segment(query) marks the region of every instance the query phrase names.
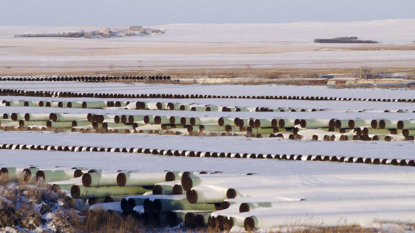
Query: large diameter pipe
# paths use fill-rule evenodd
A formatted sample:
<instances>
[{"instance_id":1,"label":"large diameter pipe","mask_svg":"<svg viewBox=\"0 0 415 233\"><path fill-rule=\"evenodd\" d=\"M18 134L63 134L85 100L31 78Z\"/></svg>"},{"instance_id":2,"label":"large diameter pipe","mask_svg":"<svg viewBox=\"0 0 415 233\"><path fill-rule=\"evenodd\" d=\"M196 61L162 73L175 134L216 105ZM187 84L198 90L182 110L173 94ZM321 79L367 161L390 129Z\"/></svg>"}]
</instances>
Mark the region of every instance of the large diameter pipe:
<instances>
[{"instance_id":1,"label":"large diameter pipe","mask_svg":"<svg viewBox=\"0 0 415 233\"><path fill-rule=\"evenodd\" d=\"M47 121L28 121L20 120L19 123L19 127L22 128L26 127L41 126L45 126L47 125Z\"/></svg>"},{"instance_id":2,"label":"large diameter pipe","mask_svg":"<svg viewBox=\"0 0 415 233\"><path fill-rule=\"evenodd\" d=\"M291 128L298 124L300 124L294 119L280 119L278 122L278 126L281 128Z\"/></svg>"},{"instance_id":3,"label":"large diameter pipe","mask_svg":"<svg viewBox=\"0 0 415 233\"><path fill-rule=\"evenodd\" d=\"M87 114L67 114L51 113L50 116L50 120L52 120L54 122L71 122L75 120L87 120Z\"/></svg>"},{"instance_id":4,"label":"large diameter pipe","mask_svg":"<svg viewBox=\"0 0 415 233\"><path fill-rule=\"evenodd\" d=\"M369 128L365 128L362 130L362 134L365 136L369 135L370 134L390 134L391 132L390 130L386 129L379 129Z\"/></svg>"},{"instance_id":5,"label":"large diameter pipe","mask_svg":"<svg viewBox=\"0 0 415 233\"><path fill-rule=\"evenodd\" d=\"M71 194L72 198L76 199L93 198L100 198L113 195L140 195L144 194L147 190L142 187L138 187L134 186L130 187L106 186L102 187L87 187L79 185L73 185L71 189Z\"/></svg>"},{"instance_id":6,"label":"large diameter pipe","mask_svg":"<svg viewBox=\"0 0 415 233\"><path fill-rule=\"evenodd\" d=\"M255 122L254 126L256 127L254 128L269 127L273 127L272 124L272 120L266 119L256 119Z\"/></svg>"},{"instance_id":7,"label":"large diameter pipe","mask_svg":"<svg viewBox=\"0 0 415 233\"><path fill-rule=\"evenodd\" d=\"M335 128L339 129L350 128L349 125L349 121L351 120L346 119L348 120L336 120L335 123Z\"/></svg>"},{"instance_id":8,"label":"large diameter pipe","mask_svg":"<svg viewBox=\"0 0 415 233\"><path fill-rule=\"evenodd\" d=\"M211 125L201 125L199 126L199 130L200 132L207 131L226 131L226 127L225 126Z\"/></svg>"},{"instance_id":9,"label":"large diameter pipe","mask_svg":"<svg viewBox=\"0 0 415 233\"><path fill-rule=\"evenodd\" d=\"M80 170L74 169L54 169L52 170L40 170L36 172L36 175L37 179L42 179L46 181L58 181L69 180L76 177L76 172Z\"/></svg>"},{"instance_id":10,"label":"large diameter pipe","mask_svg":"<svg viewBox=\"0 0 415 233\"><path fill-rule=\"evenodd\" d=\"M226 189L217 187L207 186L197 186L186 192L186 197L188 201L192 204L216 203L220 203L224 201L226 198Z\"/></svg>"},{"instance_id":11,"label":"large diameter pipe","mask_svg":"<svg viewBox=\"0 0 415 233\"><path fill-rule=\"evenodd\" d=\"M169 211L166 216L168 224L171 227L177 226L178 225L184 221L185 215L187 213L187 209L186 211L180 210L171 210L173 211Z\"/></svg>"},{"instance_id":12,"label":"large diameter pipe","mask_svg":"<svg viewBox=\"0 0 415 233\"><path fill-rule=\"evenodd\" d=\"M302 119L300 122L300 126L303 128L322 128L329 127L329 121L331 120L321 119Z\"/></svg>"},{"instance_id":13,"label":"large diameter pipe","mask_svg":"<svg viewBox=\"0 0 415 233\"><path fill-rule=\"evenodd\" d=\"M128 117L128 123L133 124L135 122L144 121L144 115L131 115L129 116Z\"/></svg>"},{"instance_id":14,"label":"large diameter pipe","mask_svg":"<svg viewBox=\"0 0 415 233\"><path fill-rule=\"evenodd\" d=\"M203 228L208 226L208 220L210 216L210 213L200 213L196 215L194 219L194 226L197 228Z\"/></svg>"},{"instance_id":15,"label":"large diameter pipe","mask_svg":"<svg viewBox=\"0 0 415 233\"><path fill-rule=\"evenodd\" d=\"M22 107L26 105L24 105L25 101L8 101L7 103L6 101L6 106L17 107Z\"/></svg>"},{"instance_id":16,"label":"large diameter pipe","mask_svg":"<svg viewBox=\"0 0 415 233\"><path fill-rule=\"evenodd\" d=\"M153 212L158 213L166 213L173 210L215 210L215 205L213 204L207 204L203 203L199 204L192 204L187 200L186 195L174 195L172 196L167 196L163 198L155 199L152 204L153 210Z\"/></svg>"},{"instance_id":17,"label":"large diameter pipe","mask_svg":"<svg viewBox=\"0 0 415 233\"><path fill-rule=\"evenodd\" d=\"M407 137L410 136L415 136L415 130L407 129L403 129L402 132L403 136Z\"/></svg>"},{"instance_id":18,"label":"large diameter pipe","mask_svg":"<svg viewBox=\"0 0 415 233\"><path fill-rule=\"evenodd\" d=\"M133 129L132 125L126 125L122 123L115 123L105 122L102 124L102 128L107 129Z\"/></svg>"},{"instance_id":19,"label":"large diameter pipe","mask_svg":"<svg viewBox=\"0 0 415 233\"><path fill-rule=\"evenodd\" d=\"M12 113L11 115L11 119L14 121L24 120L24 114L20 113Z\"/></svg>"},{"instance_id":20,"label":"large diameter pipe","mask_svg":"<svg viewBox=\"0 0 415 233\"><path fill-rule=\"evenodd\" d=\"M397 122L397 128L399 129L403 129L414 130L415 128L415 120L401 120Z\"/></svg>"},{"instance_id":21,"label":"large diameter pipe","mask_svg":"<svg viewBox=\"0 0 415 233\"><path fill-rule=\"evenodd\" d=\"M72 102L68 102L67 105L68 108L82 108L83 106L82 104L84 103L80 102L70 101Z\"/></svg>"},{"instance_id":22,"label":"large diameter pipe","mask_svg":"<svg viewBox=\"0 0 415 233\"><path fill-rule=\"evenodd\" d=\"M82 108L95 109L101 109L107 107L107 102L101 101L88 102L84 101L83 103L82 101Z\"/></svg>"},{"instance_id":23,"label":"large diameter pipe","mask_svg":"<svg viewBox=\"0 0 415 233\"><path fill-rule=\"evenodd\" d=\"M29 181L32 177L32 175L36 174L39 169L40 168L35 167L31 167L29 168L25 168L23 171L23 178L25 181Z\"/></svg>"},{"instance_id":24,"label":"large diameter pipe","mask_svg":"<svg viewBox=\"0 0 415 233\"><path fill-rule=\"evenodd\" d=\"M167 109L172 110L180 110L180 105L182 105L182 103L171 103L171 102L167 104Z\"/></svg>"},{"instance_id":25,"label":"large diameter pipe","mask_svg":"<svg viewBox=\"0 0 415 233\"><path fill-rule=\"evenodd\" d=\"M183 217L183 219L184 223L187 228L204 227L205 227L205 221L201 220L198 220L202 223L198 223L203 226L196 226L196 217L198 214L202 215L201 218L204 215L208 216L206 218L206 227L207 225L207 221L209 216L212 211L206 210L208 211L198 210L186 210L182 212L186 213L185 214Z\"/></svg>"},{"instance_id":26,"label":"large diameter pipe","mask_svg":"<svg viewBox=\"0 0 415 233\"><path fill-rule=\"evenodd\" d=\"M24 104L25 107L39 107L39 101L25 101Z\"/></svg>"},{"instance_id":27,"label":"large diameter pipe","mask_svg":"<svg viewBox=\"0 0 415 233\"><path fill-rule=\"evenodd\" d=\"M46 124L47 128L71 128L72 126L72 122L70 121L57 122L51 121L47 121Z\"/></svg>"},{"instance_id":28,"label":"large diameter pipe","mask_svg":"<svg viewBox=\"0 0 415 233\"><path fill-rule=\"evenodd\" d=\"M218 119L218 125L220 126L224 126L234 124L234 120L235 119L231 118L222 117Z\"/></svg>"},{"instance_id":29,"label":"large diameter pipe","mask_svg":"<svg viewBox=\"0 0 415 233\"><path fill-rule=\"evenodd\" d=\"M154 123L157 124L170 124L170 117L166 116L155 116L154 119Z\"/></svg>"},{"instance_id":30,"label":"large diameter pipe","mask_svg":"<svg viewBox=\"0 0 415 233\"><path fill-rule=\"evenodd\" d=\"M173 188L175 185L179 185L182 183L179 181L170 181L168 182L164 182L156 183L153 187L153 194L156 195L172 195L173 193Z\"/></svg>"},{"instance_id":31,"label":"large diameter pipe","mask_svg":"<svg viewBox=\"0 0 415 233\"><path fill-rule=\"evenodd\" d=\"M380 121L379 119L379 123L378 127L381 129L396 129L397 127L398 121L396 120L381 119Z\"/></svg>"},{"instance_id":32,"label":"large diameter pipe","mask_svg":"<svg viewBox=\"0 0 415 233\"><path fill-rule=\"evenodd\" d=\"M92 170L87 173L83 174L82 178L82 182L85 187L91 187L110 186L116 186L117 184L117 173L103 173L99 171L96 171Z\"/></svg>"},{"instance_id":33,"label":"large diameter pipe","mask_svg":"<svg viewBox=\"0 0 415 233\"><path fill-rule=\"evenodd\" d=\"M6 119L8 120L0 120L0 126L7 127L17 127L21 124L17 121L14 121L10 120Z\"/></svg>"},{"instance_id":34,"label":"large diameter pipe","mask_svg":"<svg viewBox=\"0 0 415 233\"><path fill-rule=\"evenodd\" d=\"M73 178L69 180L59 181L53 181L48 183L51 185L52 185L52 190L56 191L54 192L65 191L70 191L73 185L78 185L82 186L82 178L80 177L76 177L78 178Z\"/></svg>"},{"instance_id":35,"label":"large diameter pipe","mask_svg":"<svg viewBox=\"0 0 415 233\"><path fill-rule=\"evenodd\" d=\"M207 105L206 108L205 112L206 111L217 112L222 110L217 106L213 105L212 105Z\"/></svg>"},{"instance_id":36,"label":"large diameter pipe","mask_svg":"<svg viewBox=\"0 0 415 233\"><path fill-rule=\"evenodd\" d=\"M48 121L49 119L49 114L38 114L26 113L24 116L24 120L27 121Z\"/></svg>"},{"instance_id":37,"label":"large diameter pipe","mask_svg":"<svg viewBox=\"0 0 415 233\"><path fill-rule=\"evenodd\" d=\"M23 168L9 167L2 167L0 170L0 175L4 175L7 174L11 177L14 177L19 175L22 174L24 169Z\"/></svg>"},{"instance_id":38,"label":"large diameter pipe","mask_svg":"<svg viewBox=\"0 0 415 233\"><path fill-rule=\"evenodd\" d=\"M181 124L181 118L183 117L177 116L171 116L169 119L169 123L173 125L176 125Z\"/></svg>"},{"instance_id":39,"label":"large diameter pipe","mask_svg":"<svg viewBox=\"0 0 415 233\"><path fill-rule=\"evenodd\" d=\"M239 119L236 126L241 127L248 127L249 125L249 123L250 119L245 119L237 118Z\"/></svg>"},{"instance_id":40,"label":"large diameter pipe","mask_svg":"<svg viewBox=\"0 0 415 233\"><path fill-rule=\"evenodd\" d=\"M205 117L201 118L197 117L191 117L190 120L190 125L194 126L197 125L199 126L203 124L211 124L216 123L218 122L218 118L212 117Z\"/></svg>"},{"instance_id":41,"label":"large diameter pipe","mask_svg":"<svg viewBox=\"0 0 415 233\"><path fill-rule=\"evenodd\" d=\"M183 174L181 178L181 183L185 191L189 191L194 187L204 185L211 185L213 184L225 182L237 180L242 180L247 176L243 175L229 175L213 174L205 175L201 174L195 175L197 174L192 174L186 173L188 174Z\"/></svg>"},{"instance_id":42,"label":"large diameter pipe","mask_svg":"<svg viewBox=\"0 0 415 233\"><path fill-rule=\"evenodd\" d=\"M348 124L349 128L356 128L360 127L371 126L371 120L356 119L354 120L349 120Z\"/></svg>"},{"instance_id":43,"label":"large diameter pipe","mask_svg":"<svg viewBox=\"0 0 415 233\"><path fill-rule=\"evenodd\" d=\"M225 127L225 131L228 132L240 132L242 127L232 125L228 125L226 126Z\"/></svg>"},{"instance_id":44,"label":"large diameter pipe","mask_svg":"<svg viewBox=\"0 0 415 233\"><path fill-rule=\"evenodd\" d=\"M156 184L157 183L164 182L165 180L166 172L155 172L153 173L119 173L116 178L116 179L118 186L122 187L127 186L152 186Z\"/></svg>"},{"instance_id":45,"label":"large diameter pipe","mask_svg":"<svg viewBox=\"0 0 415 233\"><path fill-rule=\"evenodd\" d=\"M190 121L191 117L181 117L180 120L180 124L185 125L190 125Z\"/></svg>"},{"instance_id":46,"label":"large diameter pipe","mask_svg":"<svg viewBox=\"0 0 415 233\"><path fill-rule=\"evenodd\" d=\"M78 120L74 120L76 121L72 121L72 127L78 127L87 126L91 126L92 128L92 123L88 121L84 121L80 120L82 121Z\"/></svg>"},{"instance_id":47,"label":"large diameter pipe","mask_svg":"<svg viewBox=\"0 0 415 233\"><path fill-rule=\"evenodd\" d=\"M145 124L152 124L156 123L154 121L154 116L150 115L145 115L143 119Z\"/></svg>"}]
</instances>

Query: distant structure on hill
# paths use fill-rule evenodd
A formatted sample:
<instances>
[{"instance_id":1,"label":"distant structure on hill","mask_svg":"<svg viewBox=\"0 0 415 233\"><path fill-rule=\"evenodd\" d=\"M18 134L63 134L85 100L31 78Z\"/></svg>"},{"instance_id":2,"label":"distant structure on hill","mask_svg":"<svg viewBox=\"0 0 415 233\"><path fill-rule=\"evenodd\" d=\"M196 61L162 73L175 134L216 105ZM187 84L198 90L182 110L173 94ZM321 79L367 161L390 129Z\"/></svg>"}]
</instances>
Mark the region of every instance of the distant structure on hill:
<instances>
[{"instance_id":1,"label":"distant structure on hill","mask_svg":"<svg viewBox=\"0 0 415 233\"><path fill-rule=\"evenodd\" d=\"M143 30L142 26L130 26L129 30L132 31L142 31Z\"/></svg>"},{"instance_id":2,"label":"distant structure on hill","mask_svg":"<svg viewBox=\"0 0 415 233\"><path fill-rule=\"evenodd\" d=\"M77 38L95 39L102 38L125 37L128 36L138 36L142 37L145 36L149 36L157 34L163 34L167 31L162 28L144 28L141 26L130 26L128 29L126 28L113 29L109 28L104 28L98 31L84 32L85 31L75 32L49 33L33 34L29 34L15 35L15 37L56 37Z\"/></svg>"},{"instance_id":3,"label":"distant structure on hill","mask_svg":"<svg viewBox=\"0 0 415 233\"><path fill-rule=\"evenodd\" d=\"M316 39L315 38L314 43L379 43L378 41L368 40L359 40L358 37L352 36L354 37L338 37L330 39Z\"/></svg>"}]
</instances>

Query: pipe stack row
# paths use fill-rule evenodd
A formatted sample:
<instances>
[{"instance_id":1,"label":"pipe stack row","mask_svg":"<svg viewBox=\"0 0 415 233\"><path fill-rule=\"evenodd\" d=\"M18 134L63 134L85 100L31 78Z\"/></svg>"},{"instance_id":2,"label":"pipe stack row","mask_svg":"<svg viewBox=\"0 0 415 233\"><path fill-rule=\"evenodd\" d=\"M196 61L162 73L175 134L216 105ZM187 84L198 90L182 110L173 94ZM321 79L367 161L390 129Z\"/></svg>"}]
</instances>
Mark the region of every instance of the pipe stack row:
<instances>
[{"instance_id":1,"label":"pipe stack row","mask_svg":"<svg viewBox=\"0 0 415 233\"><path fill-rule=\"evenodd\" d=\"M412 197L406 195L415 191L415 187L412 183L415 179L415 173L387 171L354 174L338 172L310 174L306 180L296 175L286 174L263 175L254 173L240 174L228 174L220 172L183 172L177 171L142 173L134 171L123 171L115 173L107 173L99 169L86 170L81 168L66 169L62 168L46 169L31 167L23 169L12 167L1 167L0 175L23 176L26 181L32 177L47 181L55 191L70 191L72 198L81 199L89 204L92 211L97 203L101 203L102 209L120 212L125 215L132 215L146 224L158 227L168 226L173 227L183 223L188 228L199 228L208 227L222 231L229 231L234 228L250 231L279 226L286 226L306 220L301 224L310 225L321 224L319 219L324 219L324 225L331 226L369 223L375 218L382 218L391 221L412 220L415 216L413 210L415 203ZM320 182L312 182L308 180L324 180ZM290 185L302 182L302 186ZM361 194L356 197L356 192Z\"/></svg>"},{"instance_id":2,"label":"pipe stack row","mask_svg":"<svg viewBox=\"0 0 415 233\"><path fill-rule=\"evenodd\" d=\"M178 81L176 80L172 80L170 76L160 76L155 76L57 76L35 77L0 77L0 81L49 81L58 82L67 81L90 82L115 82L119 81L124 82L150 81Z\"/></svg>"},{"instance_id":3,"label":"pipe stack row","mask_svg":"<svg viewBox=\"0 0 415 233\"><path fill-rule=\"evenodd\" d=\"M91 93L69 92L43 91L30 91L14 89L0 89L0 96L21 96L44 97L67 98L75 97L94 98L164 98L187 99L208 99L212 98L235 99L267 99L290 100L298 100L321 101L356 101L379 102L406 102L411 103L415 102L415 99L410 98L406 99L387 99L365 98L337 97L309 96L274 96L236 95L210 95L188 94L136 94L108 93Z\"/></svg>"},{"instance_id":4,"label":"pipe stack row","mask_svg":"<svg viewBox=\"0 0 415 233\"><path fill-rule=\"evenodd\" d=\"M9 130L25 130L36 131L53 130L57 132L108 133L140 133L197 136L242 136L262 138L275 138L295 140L338 141L360 140L369 141L374 140L395 141L414 140L415 134L415 120L399 120L377 119L370 120L352 119L268 119L213 117L196 117L137 115L115 115L85 114L62 114L58 113L40 114L5 113L0 121L0 129Z\"/></svg>"},{"instance_id":5,"label":"pipe stack row","mask_svg":"<svg viewBox=\"0 0 415 233\"><path fill-rule=\"evenodd\" d=\"M42 107L73 108L96 109L105 109L111 110L120 109L127 110L131 109L142 110L160 110L183 111L195 111L218 112L294 112L313 112L330 111L329 109L313 108L272 107L257 107L235 106L226 106L210 104L187 103L169 102L161 102L131 101L49 101L45 100L33 101L17 100L19 101L5 100L1 100L0 106L13 107ZM364 110L345 110L342 112L362 112L385 113L411 113L411 111L407 109L390 110L390 109L374 111L376 110Z\"/></svg>"},{"instance_id":6,"label":"pipe stack row","mask_svg":"<svg viewBox=\"0 0 415 233\"><path fill-rule=\"evenodd\" d=\"M230 106L219 106L211 104L184 103L170 102L166 103L160 102L147 102L139 101L135 102L129 101L60 101L46 101L42 100L38 101L26 101L22 100L18 101L13 101L3 100L2 103L8 107L16 106L23 107L47 107L70 108L102 109L110 109L116 107L123 109L152 110L200 111L215 112L310 112L325 111L325 109L320 109L314 108L310 109L302 108L280 107L276 108L266 107L252 107ZM397 110L397 112L406 112L403 110ZM384 110L386 111L391 112L388 110Z\"/></svg>"},{"instance_id":7,"label":"pipe stack row","mask_svg":"<svg viewBox=\"0 0 415 233\"><path fill-rule=\"evenodd\" d=\"M139 153L151 155L171 156L180 157L196 157L219 158L230 158L239 159L243 158L250 159L284 160L299 161L313 161L328 162L349 163L364 164L383 165L406 166L415 166L415 160L411 159L393 159L350 156L328 155L312 155L290 154L283 154L249 153L208 151L186 150L164 149L116 147L104 147L82 146L52 145L15 144L0 144L0 149L9 150L22 150L53 151L76 152L96 152L119 153Z\"/></svg>"}]
</instances>

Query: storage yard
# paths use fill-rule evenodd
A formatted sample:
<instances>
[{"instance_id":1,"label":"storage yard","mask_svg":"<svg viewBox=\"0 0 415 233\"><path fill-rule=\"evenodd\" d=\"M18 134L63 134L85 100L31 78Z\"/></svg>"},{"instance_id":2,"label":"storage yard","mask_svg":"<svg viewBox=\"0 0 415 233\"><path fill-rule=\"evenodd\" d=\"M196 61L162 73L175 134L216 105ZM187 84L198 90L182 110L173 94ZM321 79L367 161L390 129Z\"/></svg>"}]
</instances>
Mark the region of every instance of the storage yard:
<instances>
[{"instance_id":1,"label":"storage yard","mask_svg":"<svg viewBox=\"0 0 415 233\"><path fill-rule=\"evenodd\" d=\"M2 81L0 110L2 114L0 139L2 175L23 176L25 180L45 180L55 192L65 192L83 208L111 210L126 216L132 216L145 225L170 229L198 229L205 228L236 232L258 230L286 229L291 226L306 227L327 227L359 225L363 227L381 227L381 223L411 223L413 218L414 165L415 107L414 91L401 89L331 89L324 86L230 85L176 85L166 78L159 78L167 83L151 84L140 83L141 78L128 78L123 82L57 81Z\"/></svg>"},{"instance_id":2,"label":"storage yard","mask_svg":"<svg viewBox=\"0 0 415 233\"><path fill-rule=\"evenodd\" d=\"M0 27L0 185L0 231L20 232L96 232L112 230L75 227L97 225L104 213L118 220L104 220L120 232L284 232L413 232L415 221L415 114L414 65L415 57L413 39L414 19L364 22L306 22L283 24L222 24L218 25L176 24L154 26L150 28L165 28L168 33L149 37L109 37L104 39L16 37L12 35L58 35L63 31L98 31L101 27ZM335 43L330 39L314 43L314 38L334 38ZM373 39L380 43L359 44ZM115 224L129 223L132 228ZM141 25L129 30L142 30Z\"/></svg>"}]
</instances>

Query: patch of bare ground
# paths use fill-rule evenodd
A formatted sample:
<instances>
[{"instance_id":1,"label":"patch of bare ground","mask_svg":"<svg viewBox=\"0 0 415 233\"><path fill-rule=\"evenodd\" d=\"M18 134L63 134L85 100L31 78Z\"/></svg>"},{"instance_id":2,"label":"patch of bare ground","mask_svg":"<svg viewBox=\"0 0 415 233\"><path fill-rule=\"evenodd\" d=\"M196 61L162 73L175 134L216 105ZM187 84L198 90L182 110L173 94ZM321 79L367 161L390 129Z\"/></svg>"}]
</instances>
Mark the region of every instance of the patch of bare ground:
<instances>
[{"instance_id":1,"label":"patch of bare ground","mask_svg":"<svg viewBox=\"0 0 415 233\"><path fill-rule=\"evenodd\" d=\"M21 177L14 178L10 179L7 175L1 175L0 180L0 231L13 229L18 232L28 232L32 231L49 232L145 232L145 229L140 222L131 216L126 217L114 212L100 210L96 211L81 211L77 210L75 201L61 192L54 192L48 185L41 181L37 181L33 179L26 181Z\"/></svg>"}]
</instances>

